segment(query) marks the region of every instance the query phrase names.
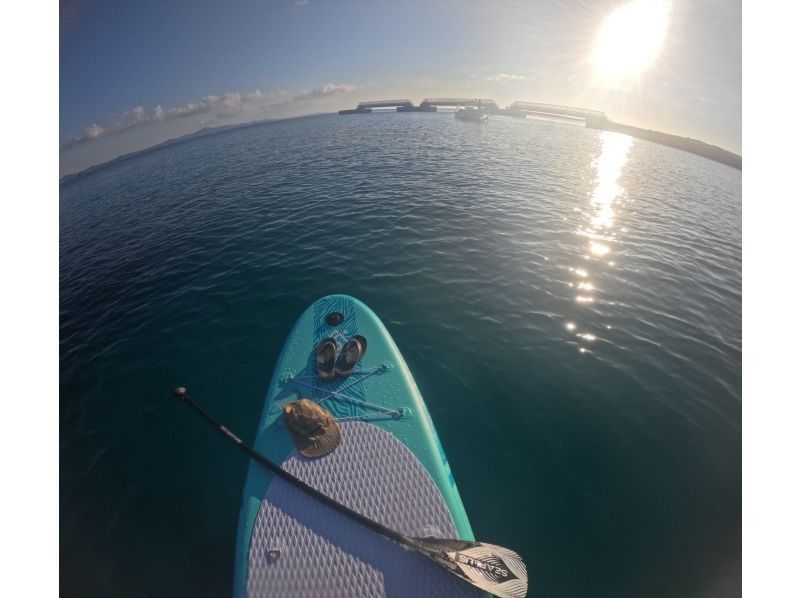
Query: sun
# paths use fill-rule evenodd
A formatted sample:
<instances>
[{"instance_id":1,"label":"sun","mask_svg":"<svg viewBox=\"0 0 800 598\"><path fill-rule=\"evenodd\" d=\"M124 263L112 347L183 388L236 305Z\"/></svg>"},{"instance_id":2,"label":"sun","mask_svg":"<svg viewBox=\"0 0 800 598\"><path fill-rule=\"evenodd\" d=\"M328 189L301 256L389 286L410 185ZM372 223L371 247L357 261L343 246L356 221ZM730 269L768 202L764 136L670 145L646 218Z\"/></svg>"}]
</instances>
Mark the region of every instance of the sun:
<instances>
[{"instance_id":1,"label":"sun","mask_svg":"<svg viewBox=\"0 0 800 598\"><path fill-rule=\"evenodd\" d=\"M592 54L592 63L597 73L606 79L622 79L638 75L649 67L659 55L665 39L669 23L671 4L668 0L634 0L618 7L604 21L597 34Z\"/></svg>"}]
</instances>

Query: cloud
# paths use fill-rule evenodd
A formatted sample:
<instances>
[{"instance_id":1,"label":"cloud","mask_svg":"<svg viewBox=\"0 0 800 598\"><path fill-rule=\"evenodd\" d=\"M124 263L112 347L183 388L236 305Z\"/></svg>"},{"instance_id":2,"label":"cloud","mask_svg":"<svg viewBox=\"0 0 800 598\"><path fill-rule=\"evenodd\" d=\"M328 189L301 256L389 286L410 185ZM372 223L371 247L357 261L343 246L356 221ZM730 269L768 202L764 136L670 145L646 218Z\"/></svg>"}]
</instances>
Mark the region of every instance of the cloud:
<instances>
[{"instance_id":1,"label":"cloud","mask_svg":"<svg viewBox=\"0 0 800 598\"><path fill-rule=\"evenodd\" d=\"M297 0L294 2L294 6L299 7L305 6L309 4L309 0Z\"/></svg>"},{"instance_id":2,"label":"cloud","mask_svg":"<svg viewBox=\"0 0 800 598\"><path fill-rule=\"evenodd\" d=\"M717 106L721 105L719 104L721 103L712 98L710 98L706 96L700 96L698 98L700 102L712 105Z\"/></svg>"},{"instance_id":3,"label":"cloud","mask_svg":"<svg viewBox=\"0 0 800 598\"><path fill-rule=\"evenodd\" d=\"M222 113L235 113L242 110L242 96L238 93L228 93L221 96L209 95L195 101L191 101L175 107L165 107L158 105L151 109L147 109L141 105L135 107L116 116L103 126L94 123L84 128L81 135L66 142L61 149L63 149L122 132L135 127L168 121L174 119L215 111Z\"/></svg>"},{"instance_id":4,"label":"cloud","mask_svg":"<svg viewBox=\"0 0 800 598\"><path fill-rule=\"evenodd\" d=\"M426 76L418 78L413 83L417 86L423 86L432 87L437 85L438 81L432 77Z\"/></svg>"},{"instance_id":5,"label":"cloud","mask_svg":"<svg viewBox=\"0 0 800 598\"><path fill-rule=\"evenodd\" d=\"M294 101L319 99L330 96L350 93L358 89L358 86L345 83L326 83L318 87L295 95L285 90L278 90L266 92L257 89L249 92L230 92L219 96L211 95L173 107L156 106L148 109L140 105L117 115L108 122L100 124L94 123L84 128L79 136L70 139L61 146L62 151L85 143L135 128L198 115L207 115L207 121L230 119L252 113L257 114L275 106L288 104Z\"/></svg>"},{"instance_id":6,"label":"cloud","mask_svg":"<svg viewBox=\"0 0 800 598\"><path fill-rule=\"evenodd\" d=\"M348 84L342 84L326 83L321 86L297 95L292 99L297 100L326 97L327 96L351 93L357 90L359 86Z\"/></svg>"},{"instance_id":7,"label":"cloud","mask_svg":"<svg viewBox=\"0 0 800 598\"><path fill-rule=\"evenodd\" d=\"M500 73L495 75L491 75L487 77L487 80L490 81L502 83L506 83L512 81L516 81L525 80L527 77L524 75L508 74L504 73Z\"/></svg>"},{"instance_id":8,"label":"cloud","mask_svg":"<svg viewBox=\"0 0 800 598\"><path fill-rule=\"evenodd\" d=\"M95 123L83 129L83 134L89 139L95 139L100 137L104 135L106 130Z\"/></svg>"}]
</instances>

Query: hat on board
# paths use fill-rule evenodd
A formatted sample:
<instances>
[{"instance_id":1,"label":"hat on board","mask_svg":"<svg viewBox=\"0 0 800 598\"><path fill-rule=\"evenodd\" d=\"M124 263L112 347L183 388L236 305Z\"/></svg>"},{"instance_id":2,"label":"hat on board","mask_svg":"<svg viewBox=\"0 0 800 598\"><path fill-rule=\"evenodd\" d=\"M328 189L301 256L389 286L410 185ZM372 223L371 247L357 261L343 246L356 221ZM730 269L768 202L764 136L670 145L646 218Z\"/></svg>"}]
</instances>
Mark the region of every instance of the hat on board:
<instances>
[{"instance_id":1,"label":"hat on board","mask_svg":"<svg viewBox=\"0 0 800 598\"><path fill-rule=\"evenodd\" d=\"M334 450L341 442L341 433L338 425L328 411L313 401L303 398L283 406L283 413L286 423L294 439L295 446L302 455L313 458L326 455Z\"/></svg>"}]
</instances>

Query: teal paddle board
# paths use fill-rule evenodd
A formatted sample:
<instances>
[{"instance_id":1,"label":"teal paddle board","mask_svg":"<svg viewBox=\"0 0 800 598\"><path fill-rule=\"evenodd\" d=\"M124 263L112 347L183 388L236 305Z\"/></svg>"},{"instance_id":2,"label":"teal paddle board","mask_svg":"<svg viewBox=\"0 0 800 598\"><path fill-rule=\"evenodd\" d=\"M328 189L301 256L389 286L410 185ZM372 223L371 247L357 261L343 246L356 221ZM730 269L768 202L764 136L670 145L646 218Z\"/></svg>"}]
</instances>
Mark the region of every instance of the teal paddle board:
<instances>
[{"instance_id":1,"label":"teal paddle board","mask_svg":"<svg viewBox=\"0 0 800 598\"><path fill-rule=\"evenodd\" d=\"M406 535L475 540L443 448L422 397L401 354L383 323L365 304L348 295L332 295L317 300L299 318L286 341L272 375L253 448L311 486L365 516ZM264 596L477 596L479 591L412 550L408 550L345 517L303 493L257 464L251 461L243 491L237 540L234 585L235 598ZM340 446L325 456L309 459L298 452L283 417L283 407L300 398L313 400L332 414L341 431ZM332 338L339 349L357 334L367 340L367 349L351 375L323 381L316 371L315 349L323 339Z\"/></svg>"}]
</instances>

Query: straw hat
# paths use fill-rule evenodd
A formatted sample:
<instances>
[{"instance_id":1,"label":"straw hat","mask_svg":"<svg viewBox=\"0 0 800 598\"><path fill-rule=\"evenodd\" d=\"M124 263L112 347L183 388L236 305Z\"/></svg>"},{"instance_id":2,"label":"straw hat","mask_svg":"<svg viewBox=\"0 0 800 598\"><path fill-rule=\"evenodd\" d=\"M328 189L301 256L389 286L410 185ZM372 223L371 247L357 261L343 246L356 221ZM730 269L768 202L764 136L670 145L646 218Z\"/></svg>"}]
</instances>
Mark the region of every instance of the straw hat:
<instances>
[{"instance_id":1,"label":"straw hat","mask_svg":"<svg viewBox=\"0 0 800 598\"><path fill-rule=\"evenodd\" d=\"M285 405L283 412L287 426L292 434L296 447L301 454L311 458L324 456L331 452L340 444L341 434L338 425L328 411L313 401L303 398Z\"/></svg>"}]
</instances>

